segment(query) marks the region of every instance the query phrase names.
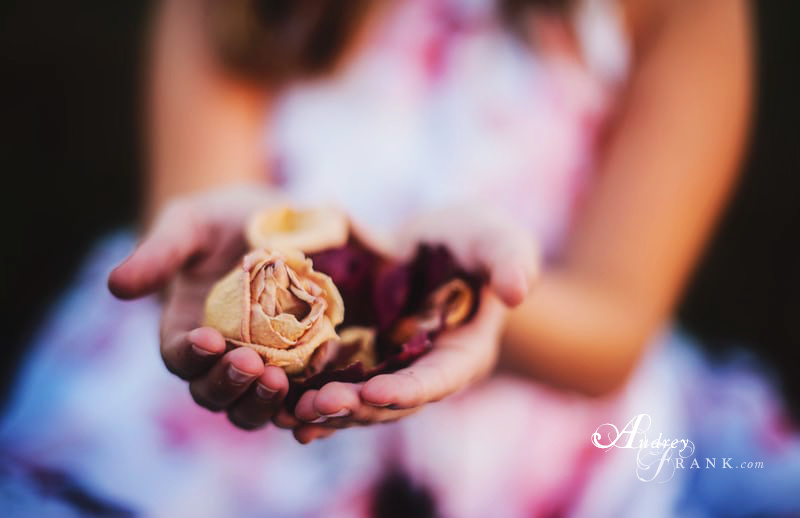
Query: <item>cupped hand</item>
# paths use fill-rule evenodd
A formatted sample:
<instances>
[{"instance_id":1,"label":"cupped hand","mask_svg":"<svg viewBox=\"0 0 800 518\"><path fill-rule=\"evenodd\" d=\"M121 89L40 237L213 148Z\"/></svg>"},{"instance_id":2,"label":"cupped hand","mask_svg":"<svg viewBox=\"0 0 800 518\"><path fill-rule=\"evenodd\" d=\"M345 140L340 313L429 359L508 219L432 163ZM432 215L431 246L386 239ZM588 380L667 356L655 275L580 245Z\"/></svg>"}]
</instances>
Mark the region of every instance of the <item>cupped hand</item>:
<instances>
[{"instance_id":1,"label":"cupped hand","mask_svg":"<svg viewBox=\"0 0 800 518\"><path fill-rule=\"evenodd\" d=\"M293 414L284 409L278 412L273 419L276 425L292 429L296 439L303 443L328 436L341 428L379 423L396 420L415 412L428 403L437 401L477 382L492 371L497 358L506 310L524 301L540 270L538 249L529 233L498 212L471 206L437 211L421 215L399 231L394 240L397 256L409 256L419 243L445 244L465 268L486 273L490 279L487 287L483 289L478 313L468 324L440 335L431 351L408 367L394 373L379 375L363 383L328 383L320 389L306 392L299 400Z\"/></svg>"},{"instance_id":2,"label":"cupped hand","mask_svg":"<svg viewBox=\"0 0 800 518\"><path fill-rule=\"evenodd\" d=\"M245 429L256 429L266 424L281 405L288 390L288 381L283 369L267 366L256 352L247 348L226 349L225 339L214 329L200 326L203 318L204 300L213 283L232 269L246 251L243 229L247 218L255 211L278 203L278 195L262 186L244 185L176 199L163 210L152 227L132 254L111 272L108 283L112 294L123 299L132 299L163 290L165 294L160 330L160 347L163 360L168 370L188 382L191 395L198 404L212 411L226 411L231 423Z\"/></svg>"}]
</instances>

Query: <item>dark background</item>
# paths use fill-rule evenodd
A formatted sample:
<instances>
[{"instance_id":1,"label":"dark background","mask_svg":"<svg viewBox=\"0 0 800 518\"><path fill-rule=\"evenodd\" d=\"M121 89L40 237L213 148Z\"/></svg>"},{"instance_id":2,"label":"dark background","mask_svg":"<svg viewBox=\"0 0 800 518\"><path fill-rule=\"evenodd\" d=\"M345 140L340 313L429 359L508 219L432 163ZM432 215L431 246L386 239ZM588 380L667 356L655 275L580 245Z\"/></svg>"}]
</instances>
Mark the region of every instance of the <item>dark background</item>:
<instances>
[{"instance_id":1,"label":"dark background","mask_svg":"<svg viewBox=\"0 0 800 518\"><path fill-rule=\"evenodd\" d=\"M31 0L1 3L0 12L0 159L2 166L3 213L2 312L5 321L0 389L4 394L24 346L48 305L65 285L96 236L133 221L139 196L141 89L146 31L151 2L94 0L79 1ZM800 205L800 109L799 2L756 1L758 90L752 144L739 189L681 307L679 316L684 325L702 337L709 352L723 356L738 344L759 352L779 375L785 394L792 402L796 415L800 414Z\"/></svg>"}]
</instances>

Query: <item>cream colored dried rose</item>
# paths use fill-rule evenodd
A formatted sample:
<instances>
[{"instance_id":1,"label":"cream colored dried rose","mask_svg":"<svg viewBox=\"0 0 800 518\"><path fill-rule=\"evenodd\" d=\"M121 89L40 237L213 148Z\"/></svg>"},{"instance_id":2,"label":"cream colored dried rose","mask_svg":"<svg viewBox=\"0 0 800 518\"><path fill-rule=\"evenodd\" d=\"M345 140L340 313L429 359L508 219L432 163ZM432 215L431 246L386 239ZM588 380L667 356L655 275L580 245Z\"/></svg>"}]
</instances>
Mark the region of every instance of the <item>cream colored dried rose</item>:
<instances>
[{"instance_id":1,"label":"cream colored dried rose","mask_svg":"<svg viewBox=\"0 0 800 518\"><path fill-rule=\"evenodd\" d=\"M307 210L298 210L285 207L263 211L254 215L247 224L246 237L252 249L261 249L298 250L308 254L344 245L348 239L349 225L346 216L341 212L331 208L322 208Z\"/></svg>"},{"instance_id":2,"label":"cream colored dried rose","mask_svg":"<svg viewBox=\"0 0 800 518\"><path fill-rule=\"evenodd\" d=\"M281 367L290 375L302 373L315 350L329 340L338 338L334 328L343 320L344 306L341 295L329 276L313 270L311 261L298 252L289 250L257 250L245 255L241 265L214 285L206 300L205 313L205 324L219 330L228 341L236 345L250 347L260 354L268 364Z\"/></svg>"}]
</instances>

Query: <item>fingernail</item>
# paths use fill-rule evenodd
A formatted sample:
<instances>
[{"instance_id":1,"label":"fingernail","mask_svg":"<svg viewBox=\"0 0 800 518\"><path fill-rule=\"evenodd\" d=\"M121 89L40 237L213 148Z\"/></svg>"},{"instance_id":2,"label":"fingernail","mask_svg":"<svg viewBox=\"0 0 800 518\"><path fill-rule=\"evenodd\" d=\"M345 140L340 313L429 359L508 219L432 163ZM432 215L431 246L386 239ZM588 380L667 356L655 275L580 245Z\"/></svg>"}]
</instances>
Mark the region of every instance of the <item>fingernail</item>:
<instances>
[{"instance_id":1,"label":"fingernail","mask_svg":"<svg viewBox=\"0 0 800 518\"><path fill-rule=\"evenodd\" d=\"M328 418L343 417L351 415L351 410L347 409L348 408L344 408L334 413L328 414L323 414L324 416Z\"/></svg>"},{"instance_id":2,"label":"fingernail","mask_svg":"<svg viewBox=\"0 0 800 518\"><path fill-rule=\"evenodd\" d=\"M323 415L311 421L310 422L310 423L315 424L323 423L328 420L329 417Z\"/></svg>"},{"instance_id":3,"label":"fingernail","mask_svg":"<svg viewBox=\"0 0 800 518\"><path fill-rule=\"evenodd\" d=\"M193 353L198 356L204 357L208 357L216 355L217 353L210 351L201 348L195 344L192 344L191 347Z\"/></svg>"},{"instance_id":4,"label":"fingernail","mask_svg":"<svg viewBox=\"0 0 800 518\"><path fill-rule=\"evenodd\" d=\"M388 407L392 404L390 403L379 403L371 402L367 401L366 403L370 405L370 406L377 407L381 408Z\"/></svg>"},{"instance_id":5,"label":"fingernail","mask_svg":"<svg viewBox=\"0 0 800 518\"><path fill-rule=\"evenodd\" d=\"M229 365L227 372L227 375L230 381L235 384L243 384L255 378L254 375L240 370L233 365Z\"/></svg>"},{"instance_id":6,"label":"fingernail","mask_svg":"<svg viewBox=\"0 0 800 518\"><path fill-rule=\"evenodd\" d=\"M257 382L255 390L257 396L262 399L266 401L270 401L277 395L279 391L271 389Z\"/></svg>"}]
</instances>

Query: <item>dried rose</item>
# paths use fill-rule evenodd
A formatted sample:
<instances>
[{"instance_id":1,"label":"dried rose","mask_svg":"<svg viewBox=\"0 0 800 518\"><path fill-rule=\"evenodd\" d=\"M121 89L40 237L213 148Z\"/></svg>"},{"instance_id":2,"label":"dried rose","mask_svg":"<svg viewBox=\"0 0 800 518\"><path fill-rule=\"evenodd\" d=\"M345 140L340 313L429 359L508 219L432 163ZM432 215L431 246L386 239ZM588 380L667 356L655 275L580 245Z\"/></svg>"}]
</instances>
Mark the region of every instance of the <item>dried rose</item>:
<instances>
[{"instance_id":1,"label":"dried rose","mask_svg":"<svg viewBox=\"0 0 800 518\"><path fill-rule=\"evenodd\" d=\"M296 250L309 254L331 248L342 246L347 242L349 230L348 220L342 212L331 208L322 208L307 210L296 210L285 208L269 209L256 214L249 221L246 230L246 236L251 249Z\"/></svg>"},{"instance_id":2,"label":"dried rose","mask_svg":"<svg viewBox=\"0 0 800 518\"><path fill-rule=\"evenodd\" d=\"M424 309L419 313L401 318L394 326L391 333L392 340L397 343L403 343L421 331L428 332L439 332L455 328L467 320L474 307L475 301L473 290L463 279L456 278L441 286L429 295L426 301Z\"/></svg>"},{"instance_id":3,"label":"dried rose","mask_svg":"<svg viewBox=\"0 0 800 518\"><path fill-rule=\"evenodd\" d=\"M335 328L344 318L344 305L340 294L330 277L313 269L311 261L297 251L285 250L257 250L245 255L240 266L214 285L206 300L205 313L205 324L219 330L228 341L235 345L250 347L260 354L268 364L281 367L290 375L297 375L304 370L315 350L330 340L338 338Z\"/></svg>"}]
</instances>

